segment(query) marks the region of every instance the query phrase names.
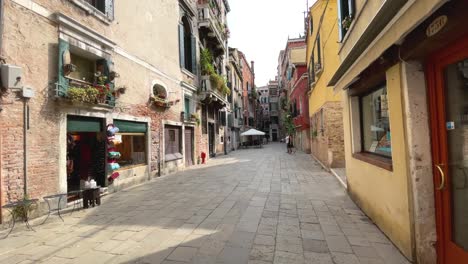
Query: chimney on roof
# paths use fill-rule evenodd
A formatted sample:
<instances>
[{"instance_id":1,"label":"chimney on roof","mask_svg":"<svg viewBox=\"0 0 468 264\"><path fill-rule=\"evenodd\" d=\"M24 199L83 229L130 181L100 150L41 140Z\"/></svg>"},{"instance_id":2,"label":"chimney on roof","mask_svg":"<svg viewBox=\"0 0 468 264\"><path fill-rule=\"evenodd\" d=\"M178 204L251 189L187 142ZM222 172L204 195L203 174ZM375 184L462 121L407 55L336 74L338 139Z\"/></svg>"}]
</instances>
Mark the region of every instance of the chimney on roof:
<instances>
[{"instance_id":1,"label":"chimney on roof","mask_svg":"<svg viewBox=\"0 0 468 264\"><path fill-rule=\"evenodd\" d=\"M255 62L253 61L251 61L251 68L252 72L255 72L254 67Z\"/></svg>"}]
</instances>

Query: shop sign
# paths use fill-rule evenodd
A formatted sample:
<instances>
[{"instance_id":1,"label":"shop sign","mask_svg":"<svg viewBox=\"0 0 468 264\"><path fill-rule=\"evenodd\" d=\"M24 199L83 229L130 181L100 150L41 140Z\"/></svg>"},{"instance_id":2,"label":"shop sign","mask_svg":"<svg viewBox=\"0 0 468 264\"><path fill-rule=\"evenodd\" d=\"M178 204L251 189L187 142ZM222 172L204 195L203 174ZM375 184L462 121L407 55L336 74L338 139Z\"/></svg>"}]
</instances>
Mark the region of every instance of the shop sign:
<instances>
[{"instance_id":1,"label":"shop sign","mask_svg":"<svg viewBox=\"0 0 468 264\"><path fill-rule=\"evenodd\" d=\"M431 37L435 35L444 28L447 23L448 19L449 18L445 15L437 17L427 28L426 31L426 35L429 37Z\"/></svg>"}]
</instances>

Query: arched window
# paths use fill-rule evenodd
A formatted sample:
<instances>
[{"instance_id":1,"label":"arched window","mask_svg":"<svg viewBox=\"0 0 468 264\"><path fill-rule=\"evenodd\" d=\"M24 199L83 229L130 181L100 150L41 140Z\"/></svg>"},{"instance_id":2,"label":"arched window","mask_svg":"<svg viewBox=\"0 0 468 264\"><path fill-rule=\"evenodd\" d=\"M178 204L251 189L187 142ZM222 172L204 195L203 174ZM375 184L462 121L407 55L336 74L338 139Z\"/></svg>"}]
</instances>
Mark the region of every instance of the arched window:
<instances>
[{"instance_id":1,"label":"arched window","mask_svg":"<svg viewBox=\"0 0 468 264\"><path fill-rule=\"evenodd\" d=\"M160 84L154 84L152 88L152 90L153 96L158 97L160 99L168 100L168 94L166 88Z\"/></svg>"},{"instance_id":2,"label":"arched window","mask_svg":"<svg viewBox=\"0 0 468 264\"><path fill-rule=\"evenodd\" d=\"M190 22L186 16L183 16L181 22L179 26L179 48L180 62L180 66L191 72L195 74L196 66L196 40L192 33L191 26Z\"/></svg>"}]
</instances>

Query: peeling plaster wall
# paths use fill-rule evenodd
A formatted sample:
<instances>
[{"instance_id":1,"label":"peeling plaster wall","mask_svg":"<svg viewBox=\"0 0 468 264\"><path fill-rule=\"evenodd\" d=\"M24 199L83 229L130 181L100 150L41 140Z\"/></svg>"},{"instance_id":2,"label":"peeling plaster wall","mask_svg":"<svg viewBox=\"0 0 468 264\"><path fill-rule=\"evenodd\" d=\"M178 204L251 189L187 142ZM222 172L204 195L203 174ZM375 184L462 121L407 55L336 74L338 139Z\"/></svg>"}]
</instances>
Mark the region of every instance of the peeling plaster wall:
<instances>
[{"instance_id":1,"label":"peeling plaster wall","mask_svg":"<svg viewBox=\"0 0 468 264\"><path fill-rule=\"evenodd\" d=\"M435 213L434 188L432 165L431 147L428 105L425 78L423 67L419 62L413 61L402 64L403 77L402 84L406 116L405 120L406 126L406 136L408 143L408 152L410 175L408 180L410 185L409 190L412 194L413 206L412 206L415 243L415 248L417 263L431 264L435 264L437 259L434 244L437 239L436 232Z\"/></svg>"},{"instance_id":2,"label":"peeling plaster wall","mask_svg":"<svg viewBox=\"0 0 468 264\"><path fill-rule=\"evenodd\" d=\"M178 1L119 1L115 11L115 20L109 26L69 1L29 0L5 0L4 5L4 21L2 54L8 63L22 67L24 84L33 88L36 95L30 101L30 129L28 133L28 192L30 197L37 198L66 191L66 114L76 114L104 118L108 124L115 118L124 116L133 120L146 120L151 130L148 136L148 165L122 171L122 177L114 181L114 190L145 181L150 177L157 175L159 156L163 160L161 131L164 120L180 121L180 113L183 108L183 99L165 112L148 104L152 86L155 81L165 84L169 94L169 100L181 99L183 95L180 83L182 76L179 63L177 28L179 17ZM57 11L74 19L84 26L116 42L118 47L111 54L116 70L121 76L116 81L117 86L126 85L127 92L119 98L115 109L76 106L66 102L60 102L55 99L54 93L58 64L58 44L59 34L58 25L52 17ZM23 105L21 97L11 91L1 99L3 110L0 114L0 134L2 145L1 160L2 202L23 198ZM201 127L195 129L195 143L207 142L201 134ZM199 152L207 149L205 144L199 148L195 147L195 162ZM180 162L177 169L184 168L184 163ZM146 10L159 10L150 15ZM144 15L135 17L135 13ZM164 172L164 160L161 165Z\"/></svg>"}]
</instances>

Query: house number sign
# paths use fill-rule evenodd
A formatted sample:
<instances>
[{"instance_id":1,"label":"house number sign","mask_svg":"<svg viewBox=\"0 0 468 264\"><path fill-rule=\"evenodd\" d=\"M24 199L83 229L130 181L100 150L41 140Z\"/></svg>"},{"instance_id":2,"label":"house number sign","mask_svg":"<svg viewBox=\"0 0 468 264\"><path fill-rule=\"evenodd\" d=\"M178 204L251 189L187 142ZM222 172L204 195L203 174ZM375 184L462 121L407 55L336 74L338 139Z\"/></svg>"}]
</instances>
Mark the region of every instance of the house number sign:
<instances>
[{"instance_id":1,"label":"house number sign","mask_svg":"<svg viewBox=\"0 0 468 264\"><path fill-rule=\"evenodd\" d=\"M426 29L426 34L428 37L432 37L444 28L448 20L448 17L445 15L437 17Z\"/></svg>"}]
</instances>

